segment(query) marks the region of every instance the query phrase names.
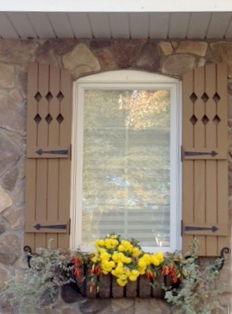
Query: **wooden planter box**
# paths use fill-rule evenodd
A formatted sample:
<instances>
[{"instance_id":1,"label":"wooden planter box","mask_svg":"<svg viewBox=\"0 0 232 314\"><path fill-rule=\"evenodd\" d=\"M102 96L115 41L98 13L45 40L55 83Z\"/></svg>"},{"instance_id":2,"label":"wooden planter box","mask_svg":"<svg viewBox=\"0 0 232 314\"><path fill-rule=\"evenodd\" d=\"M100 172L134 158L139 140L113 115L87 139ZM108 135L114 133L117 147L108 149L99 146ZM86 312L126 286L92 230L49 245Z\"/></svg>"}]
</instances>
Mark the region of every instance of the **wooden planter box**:
<instances>
[{"instance_id":1,"label":"wooden planter box","mask_svg":"<svg viewBox=\"0 0 232 314\"><path fill-rule=\"evenodd\" d=\"M101 275L99 281L99 292L97 292L96 286L93 290L91 294L89 291L90 287L90 278L87 274L86 279L82 284L79 279L77 281L77 285L82 295L89 298L120 298L124 297L129 298L133 298L137 297L144 298L152 298L150 297L159 298L163 298L164 294L163 289L159 286L153 288L151 285L151 281L144 276L140 276L137 281L133 282L129 281L125 287L121 287L117 284L115 276L109 275ZM161 276L156 279L156 283L161 284L165 279Z\"/></svg>"}]
</instances>

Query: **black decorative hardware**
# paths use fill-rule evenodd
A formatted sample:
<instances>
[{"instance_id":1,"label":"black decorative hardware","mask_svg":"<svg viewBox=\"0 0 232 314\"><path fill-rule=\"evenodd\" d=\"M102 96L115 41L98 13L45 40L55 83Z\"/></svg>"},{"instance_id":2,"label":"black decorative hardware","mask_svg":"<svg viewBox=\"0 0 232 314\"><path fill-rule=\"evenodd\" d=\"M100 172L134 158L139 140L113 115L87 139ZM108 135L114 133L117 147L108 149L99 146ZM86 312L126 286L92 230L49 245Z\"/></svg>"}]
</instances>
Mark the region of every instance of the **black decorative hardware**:
<instances>
[{"instance_id":1,"label":"black decorative hardware","mask_svg":"<svg viewBox=\"0 0 232 314\"><path fill-rule=\"evenodd\" d=\"M39 224L35 225L34 228L38 230L43 229L52 229L61 230L65 230L67 227L67 225L50 225L42 226Z\"/></svg>"},{"instance_id":2,"label":"black decorative hardware","mask_svg":"<svg viewBox=\"0 0 232 314\"><path fill-rule=\"evenodd\" d=\"M226 257L225 258L224 254L228 254L230 253L230 249L227 247L225 247L221 250L219 258L223 261L222 262L219 269L217 270L219 271L223 268Z\"/></svg>"},{"instance_id":3,"label":"black decorative hardware","mask_svg":"<svg viewBox=\"0 0 232 314\"><path fill-rule=\"evenodd\" d=\"M32 250L30 246L24 246L24 252L28 253L27 254L27 263L29 268L31 268L30 261L32 257Z\"/></svg>"},{"instance_id":4,"label":"black decorative hardware","mask_svg":"<svg viewBox=\"0 0 232 314\"><path fill-rule=\"evenodd\" d=\"M43 154L55 154L64 155L68 155L68 150L59 150L45 151L41 150L43 149L38 149L36 152L37 154L41 156Z\"/></svg>"},{"instance_id":5,"label":"black decorative hardware","mask_svg":"<svg viewBox=\"0 0 232 314\"><path fill-rule=\"evenodd\" d=\"M195 156L208 155L212 155L210 156L215 157L218 153L214 151L208 152L188 152L184 151L184 155L187 156Z\"/></svg>"},{"instance_id":6,"label":"black decorative hardware","mask_svg":"<svg viewBox=\"0 0 232 314\"><path fill-rule=\"evenodd\" d=\"M192 227L186 226L185 228L184 226L184 231L210 231L215 232L219 229L215 226L209 227Z\"/></svg>"}]
</instances>

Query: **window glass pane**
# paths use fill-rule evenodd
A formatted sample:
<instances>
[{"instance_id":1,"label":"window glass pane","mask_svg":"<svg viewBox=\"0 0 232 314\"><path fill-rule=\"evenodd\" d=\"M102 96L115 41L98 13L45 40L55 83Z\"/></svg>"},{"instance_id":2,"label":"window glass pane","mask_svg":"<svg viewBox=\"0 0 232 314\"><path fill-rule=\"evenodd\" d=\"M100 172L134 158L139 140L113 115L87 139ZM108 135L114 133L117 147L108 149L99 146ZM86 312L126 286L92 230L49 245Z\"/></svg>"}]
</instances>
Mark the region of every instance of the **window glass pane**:
<instances>
[{"instance_id":1,"label":"window glass pane","mask_svg":"<svg viewBox=\"0 0 232 314\"><path fill-rule=\"evenodd\" d=\"M139 240L142 246L154 247L159 246L168 247L170 243L170 94L169 90L157 90L153 91L147 90L86 90L85 94L84 107L83 172L82 229L82 246L91 246L96 238L103 237L108 233L116 232L127 238L133 237Z\"/></svg>"}]
</instances>

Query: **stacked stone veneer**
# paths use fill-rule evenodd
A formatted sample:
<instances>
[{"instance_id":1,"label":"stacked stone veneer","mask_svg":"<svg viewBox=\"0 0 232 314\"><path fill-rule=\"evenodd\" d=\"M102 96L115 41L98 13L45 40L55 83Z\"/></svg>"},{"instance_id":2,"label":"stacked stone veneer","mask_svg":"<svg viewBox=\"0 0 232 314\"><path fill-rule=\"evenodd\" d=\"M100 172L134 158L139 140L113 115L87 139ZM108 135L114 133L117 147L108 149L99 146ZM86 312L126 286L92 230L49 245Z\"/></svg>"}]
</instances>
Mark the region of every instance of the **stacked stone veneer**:
<instances>
[{"instance_id":1,"label":"stacked stone veneer","mask_svg":"<svg viewBox=\"0 0 232 314\"><path fill-rule=\"evenodd\" d=\"M226 61L229 67L228 78L229 114L228 128L229 132L228 150L232 151L232 41L221 41L213 40L209 42L201 41L164 41L140 39L134 40L79 40L68 39L64 40L34 40L20 41L0 40L0 289L2 289L4 282L8 277L10 273L20 274L26 266L23 252L24 200L25 170L27 87L27 63L36 61L66 68L72 75L74 80L82 76L105 71L123 69L135 69L164 74L181 79L183 73L194 68L205 64ZM124 314L171 313L170 309L161 301L135 299L137 300L106 300L99 302L98 300L82 302L75 305L64 304L51 313L104 313L108 314L113 313ZM220 299L223 306L227 305L231 298L231 288L229 283L230 269L228 261L221 274L221 279L218 284L226 283L226 289L224 294ZM229 155L229 208L232 209L232 159ZM230 222L232 213L230 209Z\"/></svg>"}]
</instances>

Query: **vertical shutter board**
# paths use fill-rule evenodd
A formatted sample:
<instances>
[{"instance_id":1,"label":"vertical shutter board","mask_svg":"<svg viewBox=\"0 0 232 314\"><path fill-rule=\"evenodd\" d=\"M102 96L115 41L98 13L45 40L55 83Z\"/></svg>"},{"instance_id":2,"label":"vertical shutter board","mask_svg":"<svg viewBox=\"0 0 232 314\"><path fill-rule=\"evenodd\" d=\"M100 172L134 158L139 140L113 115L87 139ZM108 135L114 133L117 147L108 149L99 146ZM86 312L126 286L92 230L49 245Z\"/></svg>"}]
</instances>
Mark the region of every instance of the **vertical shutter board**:
<instances>
[{"instance_id":1,"label":"vertical shutter board","mask_svg":"<svg viewBox=\"0 0 232 314\"><path fill-rule=\"evenodd\" d=\"M60 80L60 69L52 66L50 66L49 71L49 87L50 97L49 106L49 113L52 119L49 124L48 133L48 146L59 146L59 124L57 120L59 113L59 101L57 97L59 92ZM47 212L47 217L48 221L54 220L59 221L58 209L59 207L58 197L59 189L59 161L56 157L55 159L48 159L48 189ZM55 232L47 235L47 240L52 239L51 245L53 249L58 247L58 236Z\"/></svg>"},{"instance_id":2,"label":"vertical shutter board","mask_svg":"<svg viewBox=\"0 0 232 314\"><path fill-rule=\"evenodd\" d=\"M226 158L227 154L227 87L226 64L221 64L217 65L208 65L201 69L192 70L189 75L184 75L183 80L193 75L192 91L186 88L185 82L183 82L183 146L191 150L192 144L192 138L187 138L184 134L189 123L194 122L194 140L193 151L217 151L218 155L212 158L208 156L190 156L183 160L183 221L185 226L190 223L191 217L187 218L189 210L187 207L186 198L191 199L191 193L193 194L194 206L193 222L197 224L205 223L207 226L219 224L228 224L228 171ZM228 237L224 236L216 236L212 234L203 236L195 235L201 242L199 255L208 256L217 256L222 248L228 245ZM191 121L186 113L187 102L185 101L192 92L196 95L194 99L193 113L196 118ZM193 162L193 186L188 182L190 173L186 171L186 167L189 167L189 161ZM189 235L183 233L183 249L186 250Z\"/></svg>"},{"instance_id":3,"label":"vertical shutter board","mask_svg":"<svg viewBox=\"0 0 232 314\"><path fill-rule=\"evenodd\" d=\"M194 207L193 192L192 194L194 184L193 180L194 174L193 176L194 170L193 166L193 161L189 160L186 160L183 164L183 189L182 193L183 197L182 206L184 210L183 209L182 217L183 221L187 223L185 224L192 223L194 220L194 210L193 205ZM182 240L183 252L187 252L189 248L189 243L193 240L193 236L189 235L184 235Z\"/></svg>"},{"instance_id":4,"label":"vertical shutter board","mask_svg":"<svg viewBox=\"0 0 232 314\"><path fill-rule=\"evenodd\" d=\"M41 117L41 121L38 125L38 139L37 143L38 147L41 145L43 146L48 145L48 123L46 120L46 118L49 113L49 106L46 97L49 91L49 66L44 64L39 64L38 89L42 97L38 104L38 112ZM48 179L48 160L44 159L38 159L37 162L37 169L36 200L36 221L42 221L47 220L47 201ZM46 234L36 234L36 247L47 247L47 239Z\"/></svg>"},{"instance_id":5,"label":"vertical shutter board","mask_svg":"<svg viewBox=\"0 0 232 314\"><path fill-rule=\"evenodd\" d=\"M229 232L229 227L228 223L229 219L228 206L228 162L226 161L218 161L217 163L218 179L218 193L217 191L218 199L218 213L217 211L218 217L218 222L220 223L224 223L228 225L228 234ZM228 247L229 245L229 236L227 237L218 237L218 255L219 255L222 248L224 247Z\"/></svg>"},{"instance_id":6,"label":"vertical shutter board","mask_svg":"<svg viewBox=\"0 0 232 314\"><path fill-rule=\"evenodd\" d=\"M212 227L218 220L217 219L217 161L209 160L207 160L206 163L206 223L210 223ZM215 236L206 236L206 252L208 256L215 256L218 254L217 237Z\"/></svg>"},{"instance_id":7,"label":"vertical shutter board","mask_svg":"<svg viewBox=\"0 0 232 314\"><path fill-rule=\"evenodd\" d=\"M216 88L216 64L210 64L205 69L205 97L209 97L208 98L205 105L206 109L206 116L209 120L206 126L206 147L212 148L217 147L217 133L217 125L213 122L216 115L216 104L213 98ZM210 223L213 225L217 219L217 161L211 160L207 160L206 163L206 223ZM206 252L208 256L216 256L218 251L217 240L217 236L206 236Z\"/></svg>"},{"instance_id":8,"label":"vertical shutter board","mask_svg":"<svg viewBox=\"0 0 232 314\"><path fill-rule=\"evenodd\" d=\"M194 70L194 85L193 87L195 95L196 93L197 98L194 104L194 113L197 119L197 121L195 125L194 126L194 147L200 148L204 148L205 146L205 127L203 122L202 121L203 116L204 118L205 111L205 107L201 97L204 93L204 67L201 67Z\"/></svg>"},{"instance_id":9,"label":"vertical shutter board","mask_svg":"<svg viewBox=\"0 0 232 314\"><path fill-rule=\"evenodd\" d=\"M213 64L212 65L208 65L205 70L206 74L205 89L205 97L207 97L205 107L206 107L206 111L205 116L209 119L206 125L206 147L217 147L216 139L217 134L216 136L217 127L214 121L214 119L216 116L216 104L213 98L216 88L216 66L217 65Z\"/></svg>"},{"instance_id":10,"label":"vertical shutter board","mask_svg":"<svg viewBox=\"0 0 232 314\"><path fill-rule=\"evenodd\" d=\"M227 119L228 111L227 113L228 108L227 104L228 100L227 83L227 75L225 75L225 73L227 74L227 65L226 63L222 63L217 65L217 94L218 94L220 98L217 104L217 114L220 120L220 121L217 126L217 137L218 145L220 149L221 150L227 154L228 148L228 136L227 123L228 123Z\"/></svg>"},{"instance_id":11,"label":"vertical shutter board","mask_svg":"<svg viewBox=\"0 0 232 314\"><path fill-rule=\"evenodd\" d=\"M194 70L194 84L193 88L196 95L197 99L194 104L194 111L197 121L194 127L194 147L199 148L205 148L205 126L202 120L205 114L205 106L201 96L204 94L205 80L205 76L204 67L201 67ZM194 222L201 223L205 223L205 161L201 160L196 160L198 161L194 161L194 212ZM198 236L200 243L199 250L199 254L204 255L205 253L205 236Z\"/></svg>"},{"instance_id":12,"label":"vertical shutter board","mask_svg":"<svg viewBox=\"0 0 232 314\"><path fill-rule=\"evenodd\" d=\"M61 145L65 145L70 142L71 136L71 113L72 91L72 80L70 74L65 70L61 70L60 77L60 90L64 97L60 101L60 113L64 119L60 125L60 136L59 140ZM71 167L71 162L69 158L65 160L59 160L59 218L63 220L68 220L70 216L69 210L70 208L70 197L71 179L71 175L70 171ZM58 243L60 247L69 247L69 234L58 234Z\"/></svg>"},{"instance_id":13,"label":"vertical shutter board","mask_svg":"<svg viewBox=\"0 0 232 314\"><path fill-rule=\"evenodd\" d=\"M194 139L193 135L193 131L194 127L193 124L189 123L189 121L194 114L193 105L193 103L190 98L192 93L193 93L193 71L184 74L183 79L183 102L184 106L183 110L183 114L185 117L185 119L183 119L183 131L184 129L183 136L183 143L184 147L189 145L193 148L193 139Z\"/></svg>"},{"instance_id":14,"label":"vertical shutter board","mask_svg":"<svg viewBox=\"0 0 232 314\"><path fill-rule=\"evenodd\" d=\"M38 73L38 66L35 62L28 65L28 93L27 116L27 146L36 145L37 135L37 124L35 120L37 113L37 101L35 97L37 93L38 89L37 83ZM35 202L36 196L36 183L35 185L36 177L36 160L27 160L26 165L26 181L25 183L26 187L25 202L25 223L30 220L35 220L35 210L36 206ZM27 245L31 247L34 252L35 250L35 235L32 233L25 233L24 238L25 245Z\"/></svg>"},{"instance_id":15,"label":"vertical shutter board","mask_svg":"<svg viewBox=\"0 0 232 314\"><path fill-rule=\"evenodd\" d=\"M194 133L193 135L194 127L190 120L194 114L194 104L192 100L191 101L191 96L194 97L194 93L193 86L194 75L193 70L184 74L183 79L183 117L185 117L183 120L183 145L193 147L194 139ZM194 203L192 190L193 190L193 160L188 160L183 163L183 178L188 178L183 185L183 202L182 206L186 209L183 212L183 221L190 223L194 221L193 219L194 212L193 207ZM193 236L189 235L185 235L182 241L184 253L188 250L189 244L192 240Z\"/></svg>"}]
</instances>

